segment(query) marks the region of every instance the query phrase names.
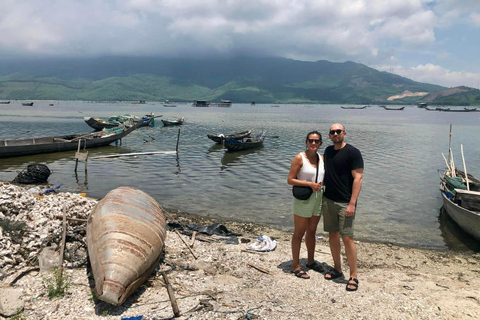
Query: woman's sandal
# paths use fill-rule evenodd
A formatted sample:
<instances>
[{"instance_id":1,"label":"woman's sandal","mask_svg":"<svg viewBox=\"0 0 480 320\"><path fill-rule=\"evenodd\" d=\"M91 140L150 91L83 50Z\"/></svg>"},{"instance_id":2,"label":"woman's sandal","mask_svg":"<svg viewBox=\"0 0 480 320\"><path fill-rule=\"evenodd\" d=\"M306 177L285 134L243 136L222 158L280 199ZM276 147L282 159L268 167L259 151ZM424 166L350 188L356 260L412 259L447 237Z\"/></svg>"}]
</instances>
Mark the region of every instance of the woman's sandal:
<instances>
[{"instance_id":1,"label":"woman's sandal","mask_svg":"<svg viewBox=\"0 0 480 320\"><path fill-rule=\"evenodd\" d=\"M347 283L346 290L347 291L356 291L358 288L358 283L359 283L358 279L351 277L350 277ZM349 288L349 286L353 287L354 288ZM355 282L353 283L349 282L351 281Z\"/></svg>"},{"instance_id":2,"label":"woman's sandal","mask_svg":"<svg viewBox=\"0 0 480 320\"><path fill-rule=\"evenodd\" d=\"M333 268L333 269L327 272L324 277L327 280L332 280L343 276L343 272L340 272ZM328 274L331 277L327 277Z\"/></svg>"},{"instance_id":3,"label":"woman's sandal","mask_svg":"<svg viewBox=\"0 0 480 320\"><path fill-rule=\"evenodd\" d=\"M309 279L310 277L305 271L300 268L295 271L293 271L294 275L299 278L304 279Z\"/></svg>"},{"instance_id":4,"label":"woman's sandal","mask_svg":"<svg viewBox=\"0 0 480 320\"><path fill-rule=\"evenodd\" d=\"M319 262L315 261L313 263L309 265L308 263L306 266L306 267L320 273L323 273L325 271L321 264Z\"/></svg>"}]
</instances>

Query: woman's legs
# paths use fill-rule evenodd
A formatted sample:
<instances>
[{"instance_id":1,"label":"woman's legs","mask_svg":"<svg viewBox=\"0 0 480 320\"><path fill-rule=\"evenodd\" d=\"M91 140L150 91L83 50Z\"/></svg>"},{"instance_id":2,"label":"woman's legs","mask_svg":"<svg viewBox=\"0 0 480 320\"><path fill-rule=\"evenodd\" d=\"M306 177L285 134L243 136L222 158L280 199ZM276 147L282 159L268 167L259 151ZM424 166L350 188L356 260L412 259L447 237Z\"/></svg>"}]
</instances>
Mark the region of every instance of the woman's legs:
<instances>
[{"instance_id":1,"label":"woman's legs","mask_svg":"<svg viewBox=\"0 0 480 320\"><path fill-rule=\"evenodd\" d=\"M308 218L306 233L305 241L307 249L308 257L307 264L310 265L314 262L314 256L316 241L315 237L316 235L317 226L319 222L321 217L319 216L313 216L310 218Z\"/></svg>"},{"instance_id":2,"label":"woman's legs","mask_svg":"<svg viewBox=\"0 0 480 320\"><path fill-rule=\"evenodd\" d=\"M301 245L303 237L306 232L306 239L305 239L308 255L308 264L314 263L314 255L316 240L315 238L317 226L320 220L320 216L313 216L310 218L305 218L294 214L294 232L292 236L291 244L292 248L292 258L293 262L292 271L295 271L300 268L299 259Z\"/></svg>"},{"instance_id":3,"label":"woman's legs","mask_svg":"<svg viewBox=\"0 0 480 320\"><path fill-rule=\"evenodd\" d=\"M309 218L305 218L294 214L294 232L292 236L291 244L292 250L292 261L293 259L292 272L293 272L299 269L300 267L299 261L299 257L302 240L307 228Z\"/></svg>"}]
</instances>

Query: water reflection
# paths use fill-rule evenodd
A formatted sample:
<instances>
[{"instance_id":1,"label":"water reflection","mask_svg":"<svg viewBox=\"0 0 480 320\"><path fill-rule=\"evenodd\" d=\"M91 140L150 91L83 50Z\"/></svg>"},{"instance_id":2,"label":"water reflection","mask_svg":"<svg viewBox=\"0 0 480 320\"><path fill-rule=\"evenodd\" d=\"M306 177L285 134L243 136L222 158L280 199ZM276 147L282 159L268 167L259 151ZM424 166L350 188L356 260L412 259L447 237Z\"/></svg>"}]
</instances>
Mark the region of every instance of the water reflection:
<instances>
[{"instance_id":1,"label":"water reflection","mask_svg":"<svg viewBox=\"0 0 480 320\"><path fill-rule=\"evenodd\" d=\"M475 252L480 252L480 242L463 231L457 223L448 215L443 206L439 211L439 216L438 218L440 231L445 243L449 249L457 251L466 251L471 250Z\"/></svg>"},{"instance_id":2,"label":"water reflection","mask_svg":"<svg viewBox=\"0 0 480 320\"><path fill-rule=\"evenodd\" d=\"M221 162L222 166L221 168L222 170L226 168L228 166L242 161L242 159L251 154L258 152L262 147L259 147L259 148L247 150L231 152L227 151L225 151L222 157Z\"/></svg>"},{"instance_id":3,"label":"water reflection","mask_svg":"<svg viewBox=\"0 0 480 320\"><path fill-rule=\"evenodd\" d=\"M215 144L213 145L209 148L207 153L219 152L220 151L224 148L222 144Z\"/></svg>"}]
</instances>

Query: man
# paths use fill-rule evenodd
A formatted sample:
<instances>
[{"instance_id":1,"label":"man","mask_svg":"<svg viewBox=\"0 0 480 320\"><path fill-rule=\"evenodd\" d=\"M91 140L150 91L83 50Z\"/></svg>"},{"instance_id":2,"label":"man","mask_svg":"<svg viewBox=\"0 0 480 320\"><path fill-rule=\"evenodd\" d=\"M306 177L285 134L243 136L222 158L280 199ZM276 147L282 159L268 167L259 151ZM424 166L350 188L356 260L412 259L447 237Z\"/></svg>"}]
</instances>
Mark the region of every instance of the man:
<instances>
[{"instance_id":1,"label":"man","mask_svg":"<svg viewBox=\"0 0 480 320\"><path fill-rule=\"evenodd\" d=\"M323 209L324 213L324 231L329 232L329 240L330 248L335 268L325 274L325 279L330 280L343 276L341 262L341 250L340 235L345 246L345 251L350 271L350 277L346 286L346 291L355 291L358 289L357 270L357 253L355 244L353 238L353 227L357 202L358 197L361 189L363 177L363 159L359 150L343 141L346 135L344 126L338 123L332 125L329 132L329 136L334 145L326 148L324 153L325 171L324 183L325 189L324 196L325 200Z\"/></svg>"}]
</instances>

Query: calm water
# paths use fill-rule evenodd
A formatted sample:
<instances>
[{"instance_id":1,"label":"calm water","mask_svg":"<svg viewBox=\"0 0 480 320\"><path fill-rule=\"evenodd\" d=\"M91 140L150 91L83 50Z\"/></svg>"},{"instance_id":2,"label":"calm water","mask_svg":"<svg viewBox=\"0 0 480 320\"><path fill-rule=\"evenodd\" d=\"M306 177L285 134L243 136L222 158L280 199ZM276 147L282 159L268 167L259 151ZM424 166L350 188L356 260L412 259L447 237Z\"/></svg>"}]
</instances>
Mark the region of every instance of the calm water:
<instances>
[{"instance_id":1,"label":"calm water","mask_svg":"<svg viewBox=\"0 0 480 320\"><path fill-rule=\"evenodd\" d=\"M109 191L123 185L136 187L150 194L164 207L177 209L197 214L292 228L291 202L291 188L286 182L291 161L296 154L304 149L305 133L317 129L325 136L321 152L329 143L327 132L332 123L339 122L345 125L347 132L346 141L361 149L365 163L364 182L359 201L356 222L356 235L358 239L440 249L451 248L458 250L478 249L478 244L460 236L451 221L439 214L442 202L438 188L439 180L437 170L445 166L442 154L448 155L449 125L453 125L452 147L457 165L462 166L459 144L463 144L468 172L480 177L480 125L480 113L461 113L431 112L408 105L404 111L388 111L375 106L362 110L341 109L339 105L282 105L278 108L265 105L234 104L229 108L195 108L188 104L180 104L175 108L166 108L160 103L135 104L125 103L100 103L55 101L52 107L49 101L36 101L33 107L22 107L20 102L13 102L9 105L0 105L0 139L82 133L92 131L83 121L84 116L103 117L127 113L141 115L152 112L165 118L185 117L185 124L180 127L163 127L159 119L153 128L141 128L123 139L121 146L112 146L90 150L89 157L109 154L154 151L175 151L178 129L181 128L178 160L175 154L163 154L88 160L88 175L84 171L84 163L80 161L78 175L74 173L74 152L67 152L7 159L0 159L0 181L10 181L30 163L45 163L53 172L49 179L50 184L63 184L61 191L86 192L90 197L101 198ZM272 138L267 138L263 148L239 153L228 153L206 137L211 132L229 133L242 131L251 128L259 134L263 129Z\"/></svg>"}]
</instances>

